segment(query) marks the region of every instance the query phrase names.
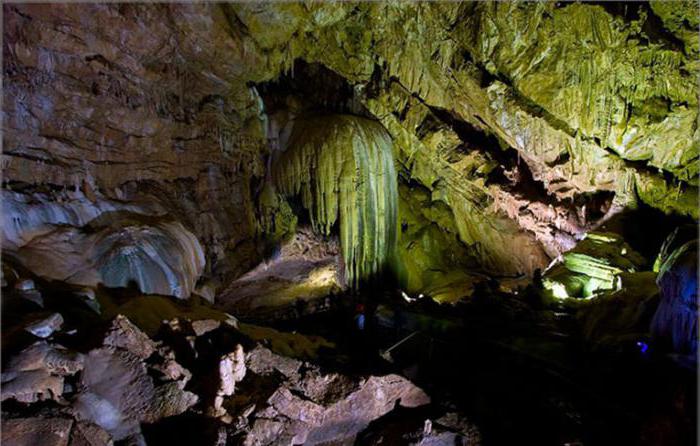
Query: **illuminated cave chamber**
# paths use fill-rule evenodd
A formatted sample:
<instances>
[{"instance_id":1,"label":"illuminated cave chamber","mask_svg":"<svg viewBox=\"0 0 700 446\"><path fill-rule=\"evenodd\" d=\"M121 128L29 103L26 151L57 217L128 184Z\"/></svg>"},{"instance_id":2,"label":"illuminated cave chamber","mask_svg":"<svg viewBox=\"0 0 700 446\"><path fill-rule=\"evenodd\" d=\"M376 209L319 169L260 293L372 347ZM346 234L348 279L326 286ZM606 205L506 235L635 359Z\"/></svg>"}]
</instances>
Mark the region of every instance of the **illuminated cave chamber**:
<instances>
[{"instance_id":1,"label":"illuminated cave chamber","mask_svg":"<svg viewBox=\"0 0 700 446\"><path fill-rule=\"evenodd\" d=\"M698 328L698 80L700 53L698 2L641 2L308 2L3 4L2 297L2 444L272 445L381 444L594 444L687 445L695 440Z\"/></svg>"}]
</instances>

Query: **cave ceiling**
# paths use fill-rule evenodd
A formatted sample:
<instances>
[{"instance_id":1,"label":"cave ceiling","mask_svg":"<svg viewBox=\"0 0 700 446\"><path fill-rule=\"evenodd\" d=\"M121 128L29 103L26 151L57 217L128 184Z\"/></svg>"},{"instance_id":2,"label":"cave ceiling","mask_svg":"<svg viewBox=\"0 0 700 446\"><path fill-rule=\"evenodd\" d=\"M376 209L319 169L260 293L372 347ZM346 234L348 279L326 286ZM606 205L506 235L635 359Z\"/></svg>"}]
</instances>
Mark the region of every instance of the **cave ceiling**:
<instances>
[{"instance_id":1,"label":"cave ceiling","mask_svg":"<svg viewBox=\"0 0 700 446\"><path fill-rule=\"evenodd\" d=\"M121 214L140 241L145 218L179 243L181 249L207 258L183 269L139 253L161 279L148 286L174 295L194 288L200 274L215 280L242 275L264 257L266 247L294 232L297 216L278 191L270 191L272 162L291 140L290 122L310 113L355 115L378 124L391 143L398 179L396 224L406 232L396 248L410 282L425 286L417 272L451 257L458 264L501 274L531 273L574 246L582 236L624 210L644 206L697 220L698 170L698 14L693 2L622 4L470 2L304 2L211 4L4 4L4 38L3 209L3 246L21 259L56 256L44 247L60 240L92 246L114 239L114 223L94 219L106 212ZM109 273L110 261L93 247L71 254L90 266L73 280L91 284ZM51 278L68 280L68 274L46 271ZM330 233L334 218L320 219ZM91 235L82 233L89 222Z\"/></svg>"}]
</instances>

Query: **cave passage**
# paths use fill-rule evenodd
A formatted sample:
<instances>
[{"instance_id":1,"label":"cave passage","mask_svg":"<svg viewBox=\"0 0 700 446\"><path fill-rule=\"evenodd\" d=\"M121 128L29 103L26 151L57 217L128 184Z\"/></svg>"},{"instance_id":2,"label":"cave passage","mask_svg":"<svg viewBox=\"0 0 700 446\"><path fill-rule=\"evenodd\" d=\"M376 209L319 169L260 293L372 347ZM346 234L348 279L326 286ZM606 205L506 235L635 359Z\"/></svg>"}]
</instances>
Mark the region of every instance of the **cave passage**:
<instances>
[{"instance_id":1,"label":"cave passage","mask_svg":"<svg viewBox=\"0 0 700 446\"><path fill-rule=\"evenodd\" d=\"M1 207L1 443L9 445L259 445L691 445L697 443L698 337L698 96L700 12L696 1L650 2L312 2L3 4L3 134Z\"/></svg>"}]
</instances>

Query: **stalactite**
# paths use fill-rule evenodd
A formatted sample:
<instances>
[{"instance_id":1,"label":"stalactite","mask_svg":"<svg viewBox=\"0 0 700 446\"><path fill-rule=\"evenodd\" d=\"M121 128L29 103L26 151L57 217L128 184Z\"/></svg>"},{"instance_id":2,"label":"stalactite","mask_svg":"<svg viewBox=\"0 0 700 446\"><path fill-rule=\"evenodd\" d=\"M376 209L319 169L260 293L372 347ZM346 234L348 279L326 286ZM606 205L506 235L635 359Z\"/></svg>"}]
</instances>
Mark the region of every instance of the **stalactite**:
<instances>
[{"instance_id":1,"label":"stalactite","mask_svg":"<svg viewBox=\"0 0 700 446\"><path fill-rule=\"evenodd\" d=\"M278 159L273 170L274 181L279 191L288 196L300 195L304 206L309 211L314 229L328 235L338 220L347 281L354 285L382 270L393 257L397 236L397 180L390 137L381 125L368 119L347 115L324 116L296 120L289 147Z\"/></svg>"}]
</instances>

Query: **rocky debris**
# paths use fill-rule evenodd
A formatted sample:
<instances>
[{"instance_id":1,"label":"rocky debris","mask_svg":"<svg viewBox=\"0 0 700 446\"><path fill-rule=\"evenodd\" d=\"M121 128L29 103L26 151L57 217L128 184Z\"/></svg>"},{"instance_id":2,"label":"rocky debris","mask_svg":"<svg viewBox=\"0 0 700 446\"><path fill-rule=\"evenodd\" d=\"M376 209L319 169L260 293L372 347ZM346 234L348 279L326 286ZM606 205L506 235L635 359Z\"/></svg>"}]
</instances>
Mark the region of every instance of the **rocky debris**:
<instances>
[{"instance_id":1,"label":"rocky debris","mask_svg":"<svg viewBox=\"0 0 700 446\"><path fill-rule=\"evenodd\" d=\"M37 289L35 283L32 279L24 279L16 282L14 288L16 293L19 297L34 303L43 309L45 303L41 294Z\"/></svg>"},{"instance_id":2,"label":"rocky debris","mask_svg":"<svg viewBox=\"0 0 700 446\"><path fill-rule=\"evenodd\" d=\"M200 398L195 394L188 391L184 391L182 382L169 382L157 387L153 398L150 403L150 406L146 412L142 420L143 422L152 423L161 419L181 414L197 403Z\"/></svg>"},{"instance_id":3,"label":"rocky debris","mask_svg":"<svg viewBox=\"0 0 700 446\"><path fill-rule=\"evenodd\" d=\"M42 338L47 338L51 336L54 332L60 329L64 321L62 316L58 313L54 313L46 318L31 324L26 327L26 331L27 331L36 336Z\"/></svg>"},{"instance_id":4,"label":"rocky debris","mask_svg":"<svg viewBox=\"0 0 700 446\"><path fill-rule=\"evenodd\" d=\"M140 420L144 417L155 394L153 383L147 372L145 364L136 356L126 351L109 347L92 350L86 357L86 365L79 379L78 397L73 405L77 418L93 422L109 432L115 440L121 440L140 432Z\"/></svg>"},{"instance_id":5,"label":"rocky debris","mask_svg":"<svg viewBox=\"0 0 700 446\"><path fill-rule=\"evenodd\" d=\"M163 418L181 414L197 403L198 396L183 389L191 377L191 373L175 361L173 352L166 346L159 346L124 316L119 315L112 322L103 342L105 347L93 350L86 356L85 367L79 381L78 396L73 406L78 418L91 421L109 432L116 441L132 437L140 438L140 422L153 423ZM160 372L161 378L157 384L149 374L149 369ZM148 365L143 361L153 357L157 351L157 359Z\"/></svg>"},{"instance_id":6,"label":"rocky debris","mask_svg":"<svg viewBox=\"0 0 700 446\"><path fill-rule=\"evenodd\" d=\"M656 274L650 271L619 274L621 286L619 290L601 291L596 297L589 300L577 301L576 318L581 326L581 330L588 348L595 350L619 351L628 350L632 347L637 351L636 342L648 338L649 326L653 315L659 301L659 290L655 283Z\"/></svg>"},{"instance_id":7,"label":"rocky debris","mask_svg":"<svg viewBox=\"0 0 700 446\"><path fill-rule=\"evenodd\" d=\"M165 322L158 341L152 340L124 316L119 315L109 323L101 346L81 355L46 341L38 341L10 359L2 376L3 396L28 405L46 399L53 399L62 404L60 412L51 413L51 417L73 417L61 426L71 445L109 444L113 441L129 444L146 444L142 426L151 426L155 429L178 429L176 420L183 416L207 425L213 444L224 444L234 438L242 444L258 445L275 444L351 444L357 435L372 421L400 407L418 407L430 402L426 393L398 375L353 377L337 373L325 373L312 364L279 355L258 344L246 354L243 346L251 342L231 325L214 321L192 321L177 318ZM181 365L180 358L188 364L188 369Z\"/></svg>"},{"instance_id":8,"label":"rocky debris","mask_svg":"<svg viewBox=\"0 0 700 446\"><path fill-rule=\"evenodd\" d=\"M591 297L597 293L621 288L621 274L640 271L645 263L645 259L628 245L621 236L613 233L599 233L591 232L570 251L564 254L548 268L543 278L543 286L556 298L579 297Z\"/></svg>"},{"instance_id":9,"label":"rocky debris","mask_svg":"<svg viewBox=\"0 0 700 446\"><path fill-rule=\"evenodd\" d=\"M52 399L62 403L64 390L64 377L75 374L83 369L83 356L48 344L44 341L39 341L21 352L10 360L2 375L2 400L11 399L26 403L30 403L43 400Z\"/></svg>"},{"instance_id":10,"label":"rocky debris","mask_svg":"<svg viewBox=\"0 0 700 446\"><path fill-rule=\"evenodd\" d=\"M69 444L71 429L74 421L70 419L56 418L28 418L2 419L2 441L4 445L21 446L34 446L38 445L47 446L66 446Z\"/></svg>"},{"instance_id":11,"label":"rocky debris","mask_svg":"<svg viewBox=\"0 0 700 446\"><path fill-rule=\"evenodd\" d=\"M46 341L38 341L27 348L11 359L8 364L5 371L12 372L35 370L44 368L51 373L65 376L74 374L83 369L84 361L84 357L82 354L69 351L61 346L48 344Z\"/></svg>"},{"instance_id":12,"label":"rocky debris","mask_svg":"<svg viewBox=\"0 0 700 446\"><path fill-rule=\"evenodd\" d=\"M177 381L180 388L183 389L192 376L191 372L185 368L175 360L175 354L171 348L167 346L163 346L158 349L159 361L151 365L151 370L159 371L162 375L162 380L167 381Z\"/></svg>"},{"instance_id":13,"label":"rocky debris","mask_svg":"<svg viewBox=\"0 0 700 446\"><path fill-rule=\"evenodd\" d=\"M258 346L247 354L246 361L249 373L276 382L281 378L281 382L269 396L247 416L250 427L245 436L244 444L278 444L274 441L283 441L292 444L352 444L356 435L360 432L373 420L393 410L397 404L402 407L415 407L427 404L430 400L426 394L407 380L397 375L375 376L360 379L334 373L325 374L311 364L276 355L263 347Z\"/></svg>"}]
</instances>

